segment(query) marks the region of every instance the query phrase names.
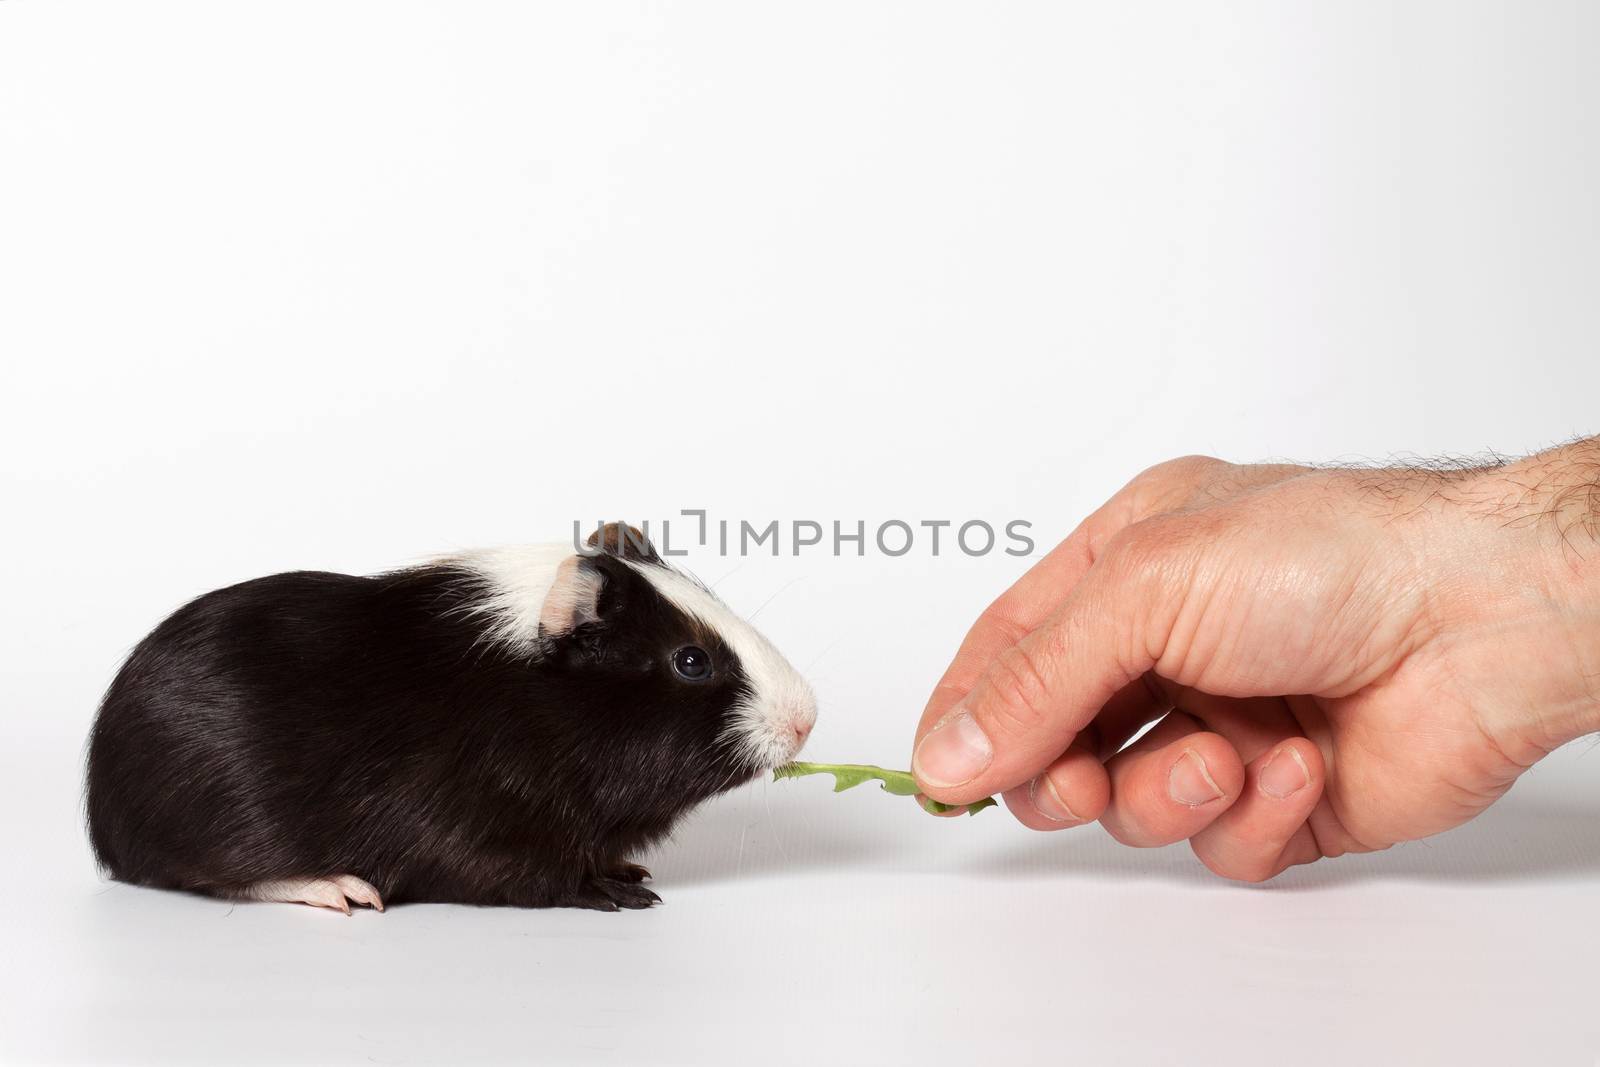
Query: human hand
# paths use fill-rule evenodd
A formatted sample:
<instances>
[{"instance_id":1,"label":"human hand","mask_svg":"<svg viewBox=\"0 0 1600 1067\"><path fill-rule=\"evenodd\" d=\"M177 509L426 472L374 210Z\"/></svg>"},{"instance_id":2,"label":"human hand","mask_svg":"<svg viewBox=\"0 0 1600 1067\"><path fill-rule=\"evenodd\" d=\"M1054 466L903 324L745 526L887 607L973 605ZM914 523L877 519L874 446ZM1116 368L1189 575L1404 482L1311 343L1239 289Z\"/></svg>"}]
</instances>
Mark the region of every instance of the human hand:
<instances>
[{"instance_id":1,"label":"human hand","mask_svg":"<svg viewBox=\"0 0 1600 1067\"><path fill-rule=\"evenodd\" d=\"M1426 836L1469 820L1506 792L1521 773L1557 746L1600 727L1600 441L1599 437L1506 465L1459 469L1316 469L1289 465L1239 466L1197 456L1162 464L1136 477L983 613L936 688L917 729L912 768L928 796L957 805L1000 791L1014 816L1034 830L1063 829L1097 819L1123 844L1152 847L1187 839L1206 866L1225 877L1261 881L1292 865Z\"/></svg>"}]
</instances>

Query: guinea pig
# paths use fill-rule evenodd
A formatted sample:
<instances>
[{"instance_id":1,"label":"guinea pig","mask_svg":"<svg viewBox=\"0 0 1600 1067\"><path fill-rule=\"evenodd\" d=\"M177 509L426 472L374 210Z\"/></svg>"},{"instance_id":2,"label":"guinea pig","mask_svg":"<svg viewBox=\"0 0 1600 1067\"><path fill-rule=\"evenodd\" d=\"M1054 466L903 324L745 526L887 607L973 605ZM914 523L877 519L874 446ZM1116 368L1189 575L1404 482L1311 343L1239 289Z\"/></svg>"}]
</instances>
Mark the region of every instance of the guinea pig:
<instances>
[{"instance_id":1,"label":"guinea pig","mask_svg":"<svg viewBox=\"0 0 1600 1067\"><path fill-rule=\"evenodd\" d=\"M300 902L339 910L407 901L531 907L645 908L658 901L634 860L695 805L794 758L813 727L817 708L811 687L768 641L693 577L666 564L638 531L612 524L590 537L591 555L551 545L471 552L376 576L291 571L203 594L162 622L129 654L100 705L88 748L86 805L91 843L102 868L119 881L241 900Z\"/></svg>"}]
</instances>

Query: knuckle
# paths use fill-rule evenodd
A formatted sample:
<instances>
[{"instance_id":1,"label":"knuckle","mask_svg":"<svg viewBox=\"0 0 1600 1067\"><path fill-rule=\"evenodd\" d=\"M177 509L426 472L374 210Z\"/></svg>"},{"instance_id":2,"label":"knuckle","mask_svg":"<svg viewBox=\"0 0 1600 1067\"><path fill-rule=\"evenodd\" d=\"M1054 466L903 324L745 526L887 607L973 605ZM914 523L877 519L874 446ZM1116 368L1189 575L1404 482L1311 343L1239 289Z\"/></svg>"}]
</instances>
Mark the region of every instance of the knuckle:
<instances>
[{"instance_id":1,"label":"knuckle","mask_svg":"<svg viewBox=\"0 0 1600 1067\"><path fill-rule=\"evenodd\" d=\"M1108 546L1105 563L1118 578L1156 584L1158 588L1185 578L1201 557L1227 538L1233 520L1228 516L1201 512L1168 514L1147 519L1127 527Z\"/></svg>"},{"instance_id":2,"label":"knuckle","mask_svg":"<svg viewBox=\"0 0 1600 1067\"><path fill-rule=\"evenodd\" d=\"M1129 484L1144 507L1155 508L1174 505L1187 498L1195 488L1220 476L1235 465L1218 458L1200 454L1190 454L1170 459L1149 467L1136 476Z\"/></svg>"},{"instance_id":3,"label":"knuckle","mask_svg":"<svg viewBox=\"0 0 1600 1067\"><path fill-rule=\"evenodd\" d=\"M1188 454L1164 461L1147 469L1140 477L1148 477L1171 481L1176 480L1190 480L1228 468L1233 465L1219 458L1203 454Z\"/></svg>"},{"instance_id":4,"label":"knuckle","mask_svg":"<svg viewBox=\"0 0 1600 1067\"><path fill-rule=\"evenodd\" d=\"M1107 546L1098 563L1117 577L1139 574L1158 547L1155 538L1151 536L1148 520L1127 528L1116 535Z\"/></svg>"},{"instance_id":5,"label":"knuckle","mask_svg":"<svg viewBox=\"0 0 1600 1067\"><path fill-rule=\"evenodd\" d=\"M1163 572L1176 548L1184 542L1183 521L1164 517L1157 519L1147 519L1126 528L1111 541L1101 561L1113 579L1121 583L1142 583Z\"/></svg>"}]
</instances>

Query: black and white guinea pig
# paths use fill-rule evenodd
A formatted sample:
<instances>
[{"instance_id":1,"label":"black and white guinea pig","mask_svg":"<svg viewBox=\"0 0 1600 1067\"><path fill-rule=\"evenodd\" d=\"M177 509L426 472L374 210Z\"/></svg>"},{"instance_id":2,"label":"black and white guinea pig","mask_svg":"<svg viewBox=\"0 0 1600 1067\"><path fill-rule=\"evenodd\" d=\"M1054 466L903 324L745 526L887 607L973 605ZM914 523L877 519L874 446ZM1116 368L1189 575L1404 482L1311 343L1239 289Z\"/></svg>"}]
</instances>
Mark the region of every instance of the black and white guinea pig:
<instances>
[{"instance_id":1,"label":"black and white guinea pig","mask_svg":"<svg viewBox=\"0 0 1600 1067\"><path fill-rule=\"evenodd\" d=\"M813 690L771 644L695 579L665 563L637 531L611 524L590 538L594 556L546 545L470 553L375 577L298 571L249 581L201 596L166 619L134 649L107 692L90 735L86 808L92 845L103 868L120 881L239 899L293 901L333 908L412 901L531 907L644 908L660 899L640 883L649 873L631 861L697 804L794 758L816 720Z\"/></svg>"}]
</instances>

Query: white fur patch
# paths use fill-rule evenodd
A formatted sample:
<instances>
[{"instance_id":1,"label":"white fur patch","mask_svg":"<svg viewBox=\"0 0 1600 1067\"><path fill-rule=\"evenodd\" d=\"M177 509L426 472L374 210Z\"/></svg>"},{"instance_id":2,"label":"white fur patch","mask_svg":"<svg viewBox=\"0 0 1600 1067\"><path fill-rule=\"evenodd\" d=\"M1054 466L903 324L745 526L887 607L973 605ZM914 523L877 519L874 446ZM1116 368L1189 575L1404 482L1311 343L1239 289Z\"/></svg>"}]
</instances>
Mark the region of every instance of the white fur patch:
<instances>
[{"instance_id":1,"label":"white fur patch","mask_svg":"<svg viewBox=\"0 0 1600 1067\"><path fill-rule=\"evenodd\" d=\"M540 624L549 599L552 622L561 617L573 618L581 592L571 580L564 589L556 589L564 563L577 558L570 547L558 543L507 547L472 551L440 560L480 575L484 582L484 601L473 610L487 619L490 637L526 654L537 646ZM566 571L569 578L588 577L595 585L588 590L591 604L599 579L583 575L573 566Z\"/></svg>"},{"instance_id":2,"label":"white fur patch","mask_svg":"<svg viewBox=\"0 0 1600 1067\"><path fill-rule=\"evenodd\" d=\"M731 610L709 590L685 574L662 564L626 561L670 603L714 630L737 656L752 693L736 705L727 743L737 746L758 766L771 769L796 757L816 718L816 699L809 684L761 633Z\"/></svg>"}]
</instances>

